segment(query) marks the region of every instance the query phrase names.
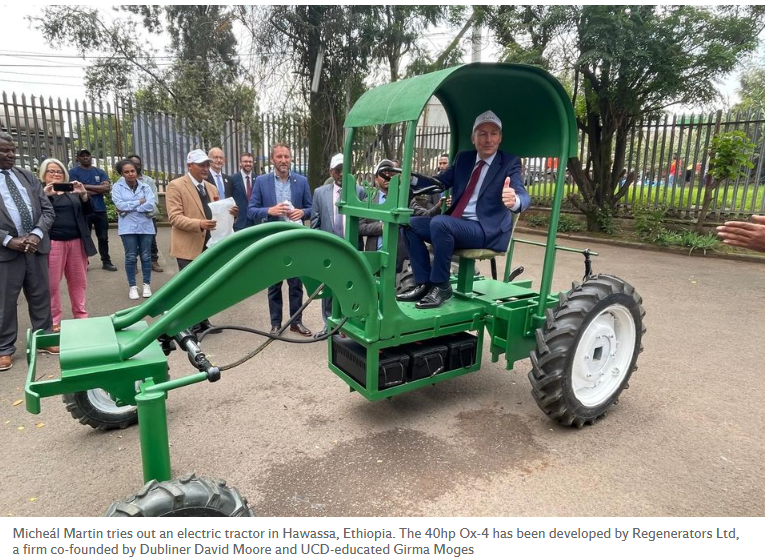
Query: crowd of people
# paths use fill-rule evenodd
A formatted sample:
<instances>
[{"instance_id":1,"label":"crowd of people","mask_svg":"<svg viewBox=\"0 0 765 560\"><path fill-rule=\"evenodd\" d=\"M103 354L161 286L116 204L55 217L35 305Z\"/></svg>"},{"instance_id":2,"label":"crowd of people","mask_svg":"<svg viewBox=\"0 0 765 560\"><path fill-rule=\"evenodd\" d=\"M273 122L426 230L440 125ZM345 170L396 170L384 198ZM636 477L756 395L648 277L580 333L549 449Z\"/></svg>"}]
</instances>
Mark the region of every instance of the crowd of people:
<instances>
[{"instance_id":1,"label":"crowd of people","mask_svg":"<svg viewBox=\"0 0 765 560\"><path fill-rule=\"evenodd\" d=\"M87 318L86 299L88 259L99 253L103 270L118 270L110 258L105 194L109 192L118 214L117 230L124 247L128 297L133 300L152 297L151 274L161 272L156 241L157 186L143 171L141 157L134 154L116 165L120 178L112 185L106 172L92 165L92 155L86 148L77 153L78 166L68 170L57 158L45 159L36 178L30 171L15 166L16 146L10 134L0 133L0 284L0 371L11 369L18 336L17 305L23 289L33 330L59 332L63 315L60 284L66 278L73 319ZM411 262L416 285L397 296L398 301L415 303L417 308L437 308L450 298L449 265L455 249L481 248L506 251L514 217L531 204L522 182L520 158L501 151L502 123L492 111L477 116L471 135L475 150L459 152L451 162L447 153L438 157L438 178L452 193L444 199L439 195L412 198L412 220L399 237L397 272L406 256ZM226 161L223 149L193 150L187 154L187 173L167 184L165 201L171 229L170 252L180 272L205 250L216 225L210 204L230 197L234 232L268 222L289 220L345 238L346 216L338 209L342 186L343 154L334 154L329 163L329 180L312 194L307 179L293 170L291 147L279 142L270 148L271 172L256 176L251 152L239 155L239 171L229 176L222 172ZM717 230L725 243L765 252L765 217L755 216L752 222L727 222ZM298 313L303 303L303 285L298 277L287 279L291 331L303 337L313 336ZM376 252L383 247L385 224L374 220L360 219L357 249ZM375 168L375 203L385 204L392 175L400 171L397 161L382 159ZM267 289L272 334L282 332L283 314L282 281ZM207 319L192 327L193 331L219 332ZM323 309L324 333L333 302L325 299ZM48 345L38 350L56 355L60 348ZM137 263L141 263L142 289L137 288ZM364 201L367 191L357 184L356 195ZM90 237L95 229L97 248Z\"/></svg>"}]
</instances>

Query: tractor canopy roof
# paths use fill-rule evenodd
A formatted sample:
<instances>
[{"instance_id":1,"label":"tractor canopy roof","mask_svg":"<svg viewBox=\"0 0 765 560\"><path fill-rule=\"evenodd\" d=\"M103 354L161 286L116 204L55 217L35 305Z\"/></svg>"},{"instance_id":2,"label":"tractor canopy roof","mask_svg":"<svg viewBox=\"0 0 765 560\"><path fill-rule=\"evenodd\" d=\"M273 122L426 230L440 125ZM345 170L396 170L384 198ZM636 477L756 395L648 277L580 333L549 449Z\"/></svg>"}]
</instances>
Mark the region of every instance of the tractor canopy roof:
<instances>
[{"instance_id":1,"label":"tractor canopy roof","mask_svg":"<svg viewBox=\"0 0 765 560\"><path fill-rule=\"evenodd\" d=\"M344 126L352 128L418 120L431 95L440 100L446 112L451 128L453 153L473 148L470 138L475 117L487 110L493 110L502 121L503 135L502 150L522 157L555 156L575 157L577 150L577 130L572 106L568 95L559 82L548 72L536 66L501 63L474 63L450 68L379 86L362 95L347 116Z\"/></svg>"}]
</instances>

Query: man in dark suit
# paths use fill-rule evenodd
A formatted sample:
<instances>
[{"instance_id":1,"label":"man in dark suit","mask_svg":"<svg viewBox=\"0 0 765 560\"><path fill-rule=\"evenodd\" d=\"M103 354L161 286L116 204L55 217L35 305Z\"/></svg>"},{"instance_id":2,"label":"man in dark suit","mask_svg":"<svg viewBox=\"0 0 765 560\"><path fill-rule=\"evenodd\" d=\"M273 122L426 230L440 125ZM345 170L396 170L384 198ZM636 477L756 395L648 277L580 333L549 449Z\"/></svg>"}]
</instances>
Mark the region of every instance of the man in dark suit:
<instances>
[{"instance_id":1,"label":"man in dark suit","mask_svg":"<svg viewBox=\"0 0 765 560\"><path fill-rule=\"evenodd\" d=\"M247 208L249 204L255 179L255 174L253 170L254 163L254 159L251 153L246 152L241 155L239 161L240 167L240 171L229 178L229 186L225 192L226 197L233 197L238 208ZM234 224L234 231L238 231L254 224L248 217L248 212L240 212Z\"/></svg>"},{"instance_id":2,"label":"man in dark suit","mask_svg":"<svg viewBox=\"0 0 765 560\"><path fill-rule=\"evenodd\" d=\"M16 147L12 137L6 133L0 133L0 285L2 289L0 296L0 372L12 368L12 356L16 351L15 343L18 337L17 305L19 296L23 288L28 302L28 307L32 328L51 332L52 326L48 272L48 254L50 250L49 231L54 221L55 215L52 205L44 193L38 179L27 170L15 167ZM58 346L38 349L44 352L58 354Z\"/></svg>"},{"instance_id":3,"label":"man in dark suit","mask_svg":"<svg viewBox=\"0 0 765 560\"><path fill-rule=\"evenodd\" d=\"M274 221L290 221L300 223L311 215L312 199L307 180L304 176L290 171L291 161L291 151L289 146L281 142L272 147L270 159L273 169L271 173L258 176L254 185L246 216L256 225ZM268 294L272 333L276 333L281 328L282 316L282 281L269 287ZM290 316L294 315L302 305L303 285L299 278L288 278ZM302 324L302 315L297 315L290 326L290 330L303 336L311 336L311 331Z\"/></svg>"},{"instance_id":4,"label":"man in dark suit","mask_svg":"<svg viewBox=\"0 0 765 560\"><path fill-rule=\"evenodd\" d=\"M230 190L230 178L222 171L226 161L225 155L222 149L218 147L213 147L208 152L208 156L210 160L210 171L206 180L216 186L221 200L230 196L228 193Z\"/></svg>"},{"instance_id":5,"label":"man in dark suit","mask_svg":"<svg viewBox=\"0 0 765 560\"><path fill-rule=\"evenodd\" d=\"M398 301L417 301L416 308L437 308L453 295L449 280L451 258L455 249L484 248L500 252L507 251L513 224L512 213L519 213L530 206L530 197L522 185L520 158L498 150L502 140L501 121L492 111L487 111L476 117L471 138L476 150L458 153L453 165L437 176L446 186L452 189L452 203L445 214L432 217L415 217L411 219L410 228L405 230L406 242L417 286L397 296ZM433 245L433 262L431 266L426 240Z\"/></svg>"}]
</instances>

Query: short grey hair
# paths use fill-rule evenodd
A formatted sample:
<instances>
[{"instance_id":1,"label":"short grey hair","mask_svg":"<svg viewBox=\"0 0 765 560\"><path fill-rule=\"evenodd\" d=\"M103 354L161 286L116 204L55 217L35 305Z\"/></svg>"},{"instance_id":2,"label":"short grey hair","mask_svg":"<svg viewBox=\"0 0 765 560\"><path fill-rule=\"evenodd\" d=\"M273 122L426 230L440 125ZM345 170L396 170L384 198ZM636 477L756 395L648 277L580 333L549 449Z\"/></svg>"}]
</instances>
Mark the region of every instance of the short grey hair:
<instances>
[{"instance_id":1,"label":"short grey hair","mask_svg":"<svg viewBox=\"0 0 765 560\"><path fill-rule=\"evenodd\" d=\"M15 143L15 142L12 136L8 133L4 132L0 132L0 140Z\"/></svg>"},{"instance_id":2,"label":"short grey hair","mask_svg":"<svg viewBox=\"0 0 765 560\"><path fill-rule=\"evenodd\" d=\"M59 166L63 172L63 182L69 182L69 175L68 171L64 165L60 160L53 158L48 158L42 162L39 168L39 178L43 185L46 185L45 176L47 171L50 164L55 164Z\"/></svg>"}]
</instances>

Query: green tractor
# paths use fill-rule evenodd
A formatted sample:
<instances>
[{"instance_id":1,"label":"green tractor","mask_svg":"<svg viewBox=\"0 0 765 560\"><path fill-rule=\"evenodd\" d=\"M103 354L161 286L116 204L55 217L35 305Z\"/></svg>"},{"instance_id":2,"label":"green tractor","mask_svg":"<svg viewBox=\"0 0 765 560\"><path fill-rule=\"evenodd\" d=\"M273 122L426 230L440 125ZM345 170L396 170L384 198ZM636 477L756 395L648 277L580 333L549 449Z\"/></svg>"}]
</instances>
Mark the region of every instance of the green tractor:
<instances>
[{"instance_id":1,"label":"green tractor","mask_svg":"<svg viewBox=\"0 0 765 560\"><path fill-rule=\"evenodd\" d=\"M286 278L302 277L312 299L332 296L333 306L326 337L330 369L367 400L377 401L479 370L486 336L492 363L503 359L507 369L531 355L531 394L543 412L562 425L580 427L602 418L617 401L636 367L644 331L641 298L630 284L612 275L592 274L589 257L596 253L555 245L565 177L558 173L546 244L513 239L508 248L503 278L485 278L475 274L475 261L501 256L489 250L458 250L459 269L452 279L455 296L439 308L421 310L396 300L396 259L400 230L410 221L410 187L418 119L432 95L441 102L451 124L450 154L469 148L473 118L490 107L504 121L502 150L523 157L557 157L561 163L577 155L577 135L572 106L562 86L546 71L532 66L504 64L468 64L377 87L362 96L347 116L341 212L347 216L345 238L286 222L259 225L233 234L201 255L144 303L108 316L63 322L60 334L28 333L26 408L38 415L41 398L61 394L70 413L83 423L99 429L124 428L138 421L145 486L135 495L111 505L108 516L249 516L253 514L237 491L217 479L193 476L172 479L166 407L169 391L199 382L220 380L221 372L252 357L282 335L288 324L276 335L247 328L268 340L236 363L220 367L210 363L189 327ZM360 201L352 171L354 139L359 129L404 122L402 172L391 179L386 202L376 204L374 195ZM580 252L585 258L585 279L567 292L551 293L556 251ZM516 279L521 267L511 271L513 250L516 242L546 246L540 287L533 290L531 281ZM383 247L377 252L359 252L355 247L360 219L380 220L383 225ZM36 348L60 344L60 378L37 379ZM196 373L169 379L167 354L179 345L187 353ZM224 282L228 290L212 294Z\"/></svg>"}]
</instances>

